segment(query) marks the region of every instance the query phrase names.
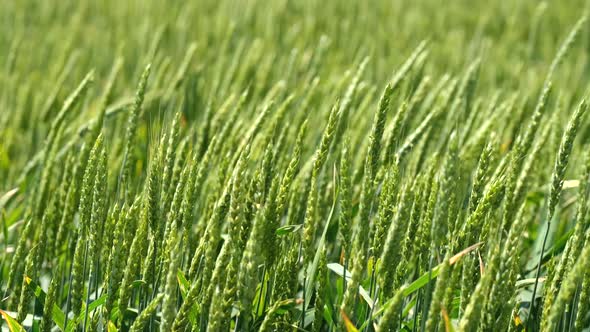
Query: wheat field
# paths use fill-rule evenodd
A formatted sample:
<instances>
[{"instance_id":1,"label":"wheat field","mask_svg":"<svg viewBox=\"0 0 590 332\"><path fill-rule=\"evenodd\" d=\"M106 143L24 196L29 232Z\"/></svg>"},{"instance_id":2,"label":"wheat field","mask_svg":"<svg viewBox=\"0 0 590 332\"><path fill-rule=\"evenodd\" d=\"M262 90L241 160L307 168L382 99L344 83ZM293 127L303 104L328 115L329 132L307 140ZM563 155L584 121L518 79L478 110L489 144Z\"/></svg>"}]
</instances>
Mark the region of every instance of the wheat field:
<instances>
[{"instance_id":1,"label":"wheat field","mask_svg":"<svg viewBox=\"0 0 590 332\"><path fill-rule=\"evenodd\" d=\"M590 124L588 100L590 89L590 1L339 0L58 1L0 0L0 309L2 331L164 331L377 331L590 331Z\"/></svg>"}]
</instances>

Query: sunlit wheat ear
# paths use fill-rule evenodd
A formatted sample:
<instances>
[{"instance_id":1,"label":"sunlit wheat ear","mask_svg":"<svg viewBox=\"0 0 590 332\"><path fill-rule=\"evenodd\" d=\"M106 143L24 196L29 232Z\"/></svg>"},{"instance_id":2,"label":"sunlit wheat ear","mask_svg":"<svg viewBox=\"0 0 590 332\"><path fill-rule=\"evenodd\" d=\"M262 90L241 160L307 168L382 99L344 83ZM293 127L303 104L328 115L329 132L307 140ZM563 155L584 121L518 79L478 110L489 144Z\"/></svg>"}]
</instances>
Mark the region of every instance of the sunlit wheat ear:
<instances>
[{"instance_id":1,"label":"sunlit wheat ear","mask_svg":"<svg viewBox=\"0 0 590 332\"><path fill-rule=\"evenodd\" d=\"M341 153L340 166L339 200L340 210L338 229L340 242L345 256L349 255L350 246L349 242L351 238L352 216L352 198L351 169L350 141L347 136Z\"/></svg>"},{"instance_id":2,"label":"sunlit wheat ear","mask_svg":"<svg viewBox=\"0 0 590 332\"><path fill-rule=\"evenodd\" d=\"M163 298L163 294L158 294L142 312L138 316L130 327L129 331L136 332L142 332L149 323L149 319L156 313L159 306Z\"/></svg>"},{"instance_id":3,"label":"sunlit wheat ear","mask_svg":"<svg viewBox=\"0 0 590 332\"><path fill-rule=\"evenodd\" d=\"M575 319L575 327L576 331L581 331L589 325L587 314L590 307L590 273L586 271L583 276L579 298L578 307L577 313Z\"/></svg>"},{"instance_id":4,"label":"sunlit wheat ear","mask_svg":"<svg viewBox=\"0 0 590 332\"><path fill-rule=\"evenodd\" d=\"M411 208L406 214L408 221L406 222L407 226L405 230L405 235L402 242L401 256L405 258L400 263L396 272L396 286L401 286L405 281L409 272L411 272L414 268L412 261L413 254L419 248L415 240L418 235L422 214L425 210L427 201L424 197L424 195L428 195L430 190L430 179L427 172L424 176L420 176L414 180L413 186L415 187L413 196L409 195L408 199L412 199L412 201L404 204L411 204Z\"/></svg>"},{"instance_id":5,"label":"sunlit wheat ear","mask_svg":"<svg viewBox=\"0 0 590 332\"><path fill-rule=\"evenodd\" d=\"M149 221L148 217L149 211L139 214L140 219L138 223L137 228L130 245L129 254L119 290L119 310L123 310L126 309L131 296L131 288L133 280L140 270L143 253L147 250Z\"/></svg>"},{"instance_id":6,"label":"sunlit wheat ear","mask_svg":"<svg viewBox=\"0 0 590 332\"><path fill-rule=\"evenodd\" d=\"M314 307L315 309L313 325L313 331L319 332L324 324L323 325L324 320L323 316L324 312L325 298L324 299L325 292L328 286L327 271L327 267L326 248L318 248L320 251L320 257L319 261L317 274L316 278L315 295L315 300Z\"/></svg>"},{"instance_id":7,"label":"sunlit wheat ear","mask_svg":"<svg viewBox=\"0 0 590 332\"><path fill-rule=\"evenodd\" d=\"M176 277L181 258L180 251L181 246L180 235L178 234L178 230L174 224L169 234L168 244L169 250L169 265L164 287L164 295L162 303L162 315L160 327L160 331L171 331L173 321L176 315L177 290L178 284Z\"/></svg>"},{"instance_id":8,"label":"sunlit wheat ear","mask_svg":"<svg viewBox=\"0 0 590 332\"><path fill-rule=\"evenodd\" d=\"M11 300L11 306L20 294L20 285L20 280L24 267L23 261L24 262L26 255L26 246L28 242L35 230L31 216L27 216L24 220L24 225L23 230L18 240L15 252L13 256L8 274L7 287L14 287L15 291L11 292L12 297Z\"/></svg>"},{"instance_id":9,"label":"sunlit wheat ear","mask_svg":"<svg viewBox=\"0 0 590 332\"><path fill-rule=\"evenodd\" d=\"M490 171L490 165L493 161L493 157L492 154L496 144L494 135L491 138L485 146L480 155L476 171L474 175L469 202L469 209L470 213L474 212L482 196L486 181Z\"/></svg>"},{"instance_id":10,"label":"sunlit wheat ear","mask_svg":"<svg viewBox=\"0 0 590 332\"><path fill-rule=\"evenodd\" d=\"M161 185L161 191L160 196L162 200L162 204L161 208L163 213L163 218L167 218L177 187L173 182L173 174L180 134L180 124L181 114L180 112L176 112L172 121L170 129L167 136L167 141L164 147L165 149L165 153L163 157L163 161ZM165 223L166 227L168 227L169 223Z\"/></svg>"},{"instance_id":11,"label":"sunlit wheat ear","mask_svg":"<svg viewBox=\"0 0 590 332\"><path fill-rule=\"evenodd\" d=\"M211 277L215 265L215 261L217 254L216 246L221 236L221 226L222 221L229 209L231 188L231 182L229 182L224 189L214 206L203 235L199 242L190 265L189 274L189 278L200 287L204 287ZM201 274L197 277L197 271ZM195 276L198 279L194 280Z\"/></svg>"},{"instance_id":12,"label":"sunlit wheat ear","mask_svg":"<svg viewBox=\"0 0 590 332\"><path fill-rule=\"evenodd\" d=\"M92 224L92 208L95 184L97 173L97 164L101 157L103 146L103 136L99 135L91 151L88 163L84 175L80 197L80 205L79 209L80 227L78 230L78 237L75 248L72 271L70 276L71 280L70 294L71 300L71 308L76 317L82 308L82 302L84 291L84 286L86 279L87 267L92 264L90 257L94 257L89 252L89 245L94 245L95 241L90 238L95 235L90 235Z\"/></svg>"},{"instance_id":13,"label":"sunlit wheat ear","mask_svg":"<svg viewBox=\"0 0 590 332\"><path fill-rule=\"evenodd\" d=\"M106 290L107 298L105 302L105 308L107 313L111 311L118 298L120 284L123 277L126 263L127 251L132 240L134 232L132 233L133 221L137 216L138 202L131 206L124 205L121 209L118 220L116 222L115 230L113 236L113 248L119 248L116 250L112 250L110 254L107 266L107 285Z\"/></svg>"},{"instance_id":14,"label":"sunlit wheat ear","mask_svg":"<svg viewBox=\"0 0 590 332\"><path fill-rule=\"evenodd\" d=\"M118 189L124 191L125 196L127 196L128 188L127 188L131 173L135 163L135 154L133 148L136 142L138 119L141 113L143 103L145 96L147 83L151 70L151 66L149 63L145 68L140 78L136 92L134 102L130 110L125 135L125 149L123 163L121 167L121 182L123 187ZM130 199L130 197L126 197L126 199Z\"/></svg>"},{"instance_id":15,"label":"sunlit wheat ear","mask_svg":"<svg viewBox=\"0 0 590 332\"><path fill-rule=\"evenodd\" d=\"M92 194L92 211L90 215L89 236L90 234L89 241L90 261L93 262L98 259L102 244L101 233L104 228L104 224L106 219L107 207L107 200L108 186L107 188L108 175L107 154L104 142L100 142L100 151L97 152L98 154L96 170L94 180L94 186ZM97 271L94 262L90 267L90 271L91 278Z\"/></svg>"},{"instance_id":16,"label":"sunlit wheat ear","mask_svg":"<svg viewBox=\"0 0 590 332\"><path fill-rule=\"evenodd\" d=\"M518 136L514 149L510 154L510 159L507 174L507 184L505 206L503 214L503 224L506 224L513 216L516 211L516 206L514 189L516 188L518 175L525 157L531 147L538 128L540 124L540 120L546 110L549 98L552 91L552 84L549 82L543 89L536 105L532 116L527 127L522 135Z\"/></svg>"},{"instance_id":17,"label":"sunlit wheat ear","mask_svg":"<svg viewBox=\"0 0 590 332\"><path fill-rule=\"evenodd\" d=\"M39 246L34 246L32 251L29 252L25 260L25 266L24 275L22 279L22 284L20 296L18 303L16 321L22 322L26 317L28 310L29 305L33 297L31 290L29 289L27 279L29 278L36 279L35 264L35 259L38 254Z\"/></svg>"},{"instance_id":18,"label":"sunlit wheat ear","mask_svg":"<svg viewBox=\"0 0 590 332\"><path fill-rule=\"evenodd\" d=\"M379 103L379 107L374 117L372 128L369 138L369 144L367 148L367 154L364 166L364 175L361 192L358 221L355 221L358 226L353 228L353 239L352 252L355 252L352 258L352 278L346 289L343 302L341 308L348 316L353 317L354 313L353 305L355 301L358 286L362 278L364 271L363 265L367 254L366 252L368 245L368 237L370 226L370 213L375 187L374 181L380 158L381 150L381 144L386 118L387 111L389 110L392 93L394 92L392 85L387 85Z\"/></svg>"},{"instance_id":19,"label":"sunlit wheat ear","mask_svg":"<svg viewBox=\"0 0 590 332\"><path fill-rule=\"evenodd\" d=\"M516 219L506 239L496 278L488 296L489 300L485 322L487 327L497 325L497 316L503 321L509 320L509 316L513 306L512 302L516 287L516 281L518 272L518 266L524 242L520 239L529 225L530 221L525 214L526 210L526 205L522 204L516 216Z\"/></svg>"},{"instance_id":20,"label":"sunlit wheat ear","mask_svg":"<svg viewBox=\"0 0 590 332\"><path fill-rule=\"evenodd\" d=\"M545 326L550 330L555 330L561 319L560 317L568 304L574 296L579 283L590 268L590 243L587 242L581 253L580 257L566 277L552 307L548 317L544 318L546 321Z\"/></svg>"},{"instance_id":21,"label":"sunlit wheat ear","mask_svg":"<svg viewBox=\"0 0 590 332\"><path fill-rule=\"evenodd\" d=\"M584 230L587 230L590 222L587 217L588 213L588 205L589 195L588 188L590 184L590 153L587 146L583 149L586 151L582 175L579 181L579 185L577 197L576 226L575 225L574 233L568 242L571 242L571 248L572 248L567 256L566 271L570 270L579 257L584 245L583 238L587 241L588 233L583 234Z\"/></svg>"},{"instance_id":22,"label":"sunlit wheat ear","mask_svg":"<svg viewBox=\"0 0 590 332\"><path fill-rule=\"evenodd\" d=\"M327 158L330 146L340 117L339 105L338 101L332 108L329 118L321 139L320 144L315 153L312 166L312 174L309 185L309 192L307 200L307 209L305 215L303 234L303 255L305 264L309 263L312 259L313 243L317 227L317 222L315 212L317 201L317 182L319 174Z\"/></svg>"},{"instance_id":23,"label":"sunlit wheat ear","mask_svg":"<svg viewBox=\"0 0 590 332\"><path fill-rule=\"evenodd\" d=\"M293 148L292 157L283 176L279 190L277 200L277 212L281 215L283 214L286 208L287 201L294 178L299 170L301 161L301 158L304 141L307 132L308 122L306 119L301 125L298 132L294 147Z\"/></svg>"},{"instance_id":24,"label":"sunlit wheat ear","mask_svg":"<svg viewBox=\"0 0 590 332\"><path fill-rule=\"evenodd\" d=\"M587 153L582 177L579 181L577 200L576 223L573 234L569 238L561 256L555 268L554 274L544 291L543 310L543 316L547 317L561 286L563 280L578 259L580 252L584 245L584 237L583 230L587 229L586 225L588 221L586 217L587 211L588 189L587 191L590 168L590 160Z\"/></svg>"},{"instance_id":25,"label":"sunlit wheat ear","mask_svg":"<svg viewBox=\"0 0 590 332\"><path fill-rule=\"evenodd\" d=\"M581 121L587 109L587 104L585 100L582 100L569 121L566 129L563 135L553 170L551 186L549 194L548 204L546 218L547 225L546 230L543 236L538 266L536 272L536 277L537 281L535 282L531 299L535 296L538 284L538 279L540 275L542 254L543 255L552 219L554 215L556 207L560 198L565 174L568 164L570 155L573 148L573 144ZM545 324L545 320L541 323ZM552 324L551 320L547 320Z\"/></svg>"},{"instance_id":26,"label":"sunlit wheat ear","mask_svg":"<svg viewBox=\"0 0 590 332\"><path fill-rule=\"evenodd\" d=\"M52 330L53 324L52 318L54 305L58 303L59 299L57 299L58 289L60 286L60 281L59 277L61 274L61 268L57 268L53 277L52 278L45 300L43 311L43 316L40 325L40 330L43 332L48 332Z\"/></svg>"},{"instance_id":27,"label":"sunlit wheat ear","mask_svg":"<svg viewBox=\"0 0 590 332\"><path fill-rule=\"evenodd\" d=\"M67 185L63 185L73 178L73 176L76 158L73 154L68 154L67 160L61 174L60 183L62 183L56 193L51 200L53 202L48 210L53 209L54 213L52 224L48 225L48 243L45 251L54 255L54 257L59 257L59 251L61 250L63 242L59 240L62 239L65 234L67 221L63 218L67 204L69 192L73 184Z\"/></svg>"},{"instance_id":28,"label":"sunlit wheat ear","mask_svg":"<svg viewBox=\"0 0 590 332\"><path fill-rule=\"evenodd\" d=\"M274 200L270 200L259 212L256 216L252 228L251 233L245 248L240 265L238 279L238 300L240 311L240 318L242 326L247 327L250 320L250 313L254 296L256 291L256 270L259 264L263 262L263 257L257 253L257 248L263 245L265 230L267 223L276 217L276 206ZM278 188L278 181L274 180L271 190L271 194L276 195Z\"/></svg>"},{"instance_id":29,"label":"sunlit wheat ear","mask_svg":"<svg viewBox=\"0 0 590 332\"><path fill-rule=\"evenodd\" d=\"M211 301L211 308L209 313L208 328L212 330L224 329L228 327L228 321L231 317L232 306L238 290L237 283L238 279L239 267L245 245L244 240L246 238L242 232L245 232L247 222L245 212L245 189L243 185L246 179L245 174L246 165L250 157L250 149L249 146L241 155L232 174L232 185L231 198L229 212L229 222L227 227L228 238L224 243L216 263L211 282L207 290L207 297L203 302L206 306ZM182 313L182 306L179 317ZM208 299L212 297L212 301Z\"/></svg>"},{"instance_id":30,"label":"sunlit wheat ear","mask_svg":"<svg viewBox=\"0 0 590 332\"><path fill-rule=\"evenodd\" d=\"M388 228L386 238L384 238L384 243L383 250L380 257L380 267L378 271L377 279L382 291L385 296L391 296L392 290L400 286L398 281L395 277L397 269L400 266L403 243L407 230L407 226L409 221L412 204L414 197L414 191L410 186L400 189L401 193L397 211L393 217L392 215L392 220Z\"/></svg>"},{"instance_id":31,"label":"sunlit wheat ear","mask_svg":"<svg viewBox=\"0 0 590 332\"><path fill-rule=\"evenodd\" d=\"M447 255L443 261L443 265L439 274L436 281L436 285L432 296L432 300L429 311L428 316L426 323L426 331L435 331L439 323L442 319L442 314L443 306L444 294L452 272L448 257Z\"/></svg>"},{"instance_id":32,"label":"sunlit wheat ear","mask_svg":"<svg viewBox=\"0 0 590 332\"><path fill-rule=\"evenodd\" d=\"M418 229L416 239L414 240L416 244L415 246L417 251L413 254L418 258L418 263L417 270L422 273L428 269L430 253L430 249L432 236L431 232L433 219L437 200L438 199L439 183L436 178L436 163L438 159L435 155L431 161L431 168L428 175L428 182L426 186L427 190L424 194L424 209Z\"/></svg>"},{"instance_id":33,"label":"sunlit wheat ear","mask_svg":"<svg viewBox=\"0 0 590 332\"><path fill-rule=\"evenodd\" d=\"M389 332L398 331L401 324L399 313L402 309L403 302L404 296L403 297L404 289L403 287L396 291L392 301L387 307L384 312L379 322L378 329L379 332Z\"/></svg>"}]
</instances>

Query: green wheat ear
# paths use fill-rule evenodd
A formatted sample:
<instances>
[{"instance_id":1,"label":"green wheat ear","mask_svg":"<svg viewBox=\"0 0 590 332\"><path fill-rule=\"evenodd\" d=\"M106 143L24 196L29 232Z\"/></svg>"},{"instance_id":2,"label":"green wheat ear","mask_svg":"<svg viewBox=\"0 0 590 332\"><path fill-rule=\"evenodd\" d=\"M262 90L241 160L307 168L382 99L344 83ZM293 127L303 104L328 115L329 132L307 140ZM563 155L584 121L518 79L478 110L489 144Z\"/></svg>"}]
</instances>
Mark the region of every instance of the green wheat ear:
<instances>
[{"instance_id":1,"label":"green wheat ear","mask_svg":"<svg viewBox=\"0 0 590 332\"><path fill-rule=\"evenodd\" d=\"M270 200L259 212L255 217L250 236L245 247L240 265L238 279L238 300L240 311L241 326L248 327L250 319L250 312L252 308L252 304L256 291L256 270L259 264L263 262L264 257L256 251L265 243L263 243L267 225L276 217L276 205L274 200ZM270 191L272 195L276 195L279 183L278 178L275 178Z\"/></svg>"},{"instance_id":2,"label":"green wheat ear","mask_svg":"<svg viewBox=\"0 0 590 332\"><path fill-rule=\"evenodd\" d=\"M342 149L340 163L340 173L339 196L340 212L338 228L340 241L345 257L349 251L349 242L351 239L352 215L352 197L351 170L350 141L346 136Z\"/></svg>"},{"instance_id":3,"label":"green wheat ear","mask_svg":"<svg viewBox=\"0 0 590 332\"><path fill-rule=\"evenodd\" d=\"M176 278L177 272L182 256L180 253L181 243L179 234L175 224L174 223L169 235L167 247L170 249L168 258L169 264L168 270L165 280L164 290L162 304L162 315L160 327L160 331L171 331L172 326L176 313L177 291L178 283Z\"/></svg>"},{"instance_id":4,"label":"green wheat ear","mask_svg":"<svg viewBox=\"0 0 590 332\"><path fill-rule=\"evenodd\" d=\"M384 246L380 258L380 267L377 274L377 279L383 294L388 297L392 295L392 290L399 287L399 281L395 276L399 269L403 259L401 255L404 242L404 238L407 232L407 227L410 217L410 212L414 198L414 191L409 185L400 190L401 194L398 204L398 209L394 216L392 216L392 221L388 228L386 237L384 240Z\"/></svg>"},{"instance_id":5,"label":"green wheat ear","mask_svg":"<svg viewBox=\"0 0 590 332\"><path fill-rule=\"evenodd\" d=\"M396 291L392 301L387 307L382 316L379 323L378 328L378 332L389 332L398 331L401 324L399 317L399 313L402 309L403 302L404 298L403 294L405 289L403 287Z\"/></svg>"},{"instance_id":6,"label":"green wheat ear","mask_svg":"<svg viewBox=\"0 0 590 332\"><path fill-rule=\"evenodd\" d=\"M555 330L561 319L560 318L569 302L571 301L574 296L579 283L590 268L590 244L587 242L581 254L579 259L565 279L552 307L549 315L546 319L546 327L550 330Z\"/></svg>"},{"instance_id":7,"label":"green wheat ear","mask_svg":"<svg viewBox=\"0 0 590 332\"><path fill-rule=\"evenodd\" d=\"M570 154L573 148L573 143L582 119L588 107L586 101L582 100L569 121L566 129L563 135L555 163L553 171L546 218L547 226L543 239L540 253L541 257L545 248L552 218L553 218L558 201L560 198L566 169L568 165ZM541 258L539 258L538 265L536 272L536 280L539 279L541 267ZM531 298L534 298L537 289L538 281L536 281L533 290Z\"/></svg>"},{"instance_id":8,"label":"green wheat ear","mask_svg":"<svg viewBox=\"0 0 590 332\"><path fill-rule=\"evenodd\" d=\"M60 285L61 268L59 266L55 271L53 276L48 290L43 309L43 314L39 329L43 332L50 332L54 324L52 320L54 305L59 302L59 299L57 298Z\"/></svg>"},{"instance_id":9,"label":"green wheat ear","mask_svg":"<svg viewBox=\"0 0 590 332\"><path fill-rule=\"evenodd\" d=\"M355 300L357 289L362 278L364 261L365 261L368 242L370 223L370 213L375 187L375 182L376 172L379 165L381 150L381 142L384 130L386 119L386 114L390 107L391 98L394 91L393 85L389 83L386 87L381 98L378 109L374 117L364 166L364 176L362 184L358 219L354 227L352 252L354 252L354 257L352 257L352 278L346 289L341 309L347 314L352 316L354 313L353 304Z\"/></svg>"},{"instance_id":10,"label":"green wheat ear","mask_svg":"<svg viewBox=\"0 0 590 332\"><path fill-rule=\"evenodd\" d=\"M27 284L27 278L31 278L36 279L35 266L35 259L38 254L39 246L34 246L32 250L28 254L25 260L25 267L24 274L22 282L21 291L18 303L16 320L19 322L23 322L26 317L28 309L29 304L33 297L33 295Z\"/></svg>"},{"instance_id":11,"label":"green wheat ear","mask_svg":"<svg viewBox=\"0 0 590 332\"><path fill-rule=\"evenodd\" d=\"M587 271L583 274L580 293L580 299L578 305L579 306L577 312L575 319L575 327L576 331L583 331L584 327L588 326L588 321L587 314L590 307L590 275Z\"/></svg>"},{"instance_id":12,"label":"green wheat ear","mask_svg":"<svg viewBox=\"0 0 590 332\"><path fill-rule=\"evenodd\" d=\"M142 312L138 316L130 327L129 331L134 332L138 332L143 331L148 324L150 319L156 312L163 298L163 294L158 294Z\"/></svg>"},{"instance_id":13,"label":"green wheat ear","mask_svg":"<svg viewBox=\"0 0 590 332\"><path fill-rule=\"evenodd\" d=\"M208 329L214 330L225 329L228 325L227 323L231 316L232 306L238 291L238 279L239 267L243 252L246 245L244 241L247 224L245 207L246 203L244 198L245 190L243 184L246 178L246 166L250 156L250 147L248 147L241 155L232 174L232 188L230 205L229 209L228 238L224 243L217 260L212 280L208 290L208 296L213 296L208 323Z\"/></svg>"},{"instance_id":14,"label":"green wheat ear","mask_svg":"<svg viewBox=\"0 0 590 332\"><path fill-rule=\"evenodd\" d=\"M317 183L320 171L326 161L330 146L341 114L339 111L340 105L338 101L331 109L328 121L323 133L320 144L315 153L313 161L311 174L309 185L309 193L307 199L307 209L305 215L303 234L303 252L304 262L306 267L313 257L313 243L317 229L317 220L315 214L317 207Z\"/></svg>"},{"instance_id":15,"label":"green wheat ear","mask_svg":"<svg viewBox=\"0 0 590 332\"><path fill-rule=\"evenodd\" d=\"M140 114L145 97L147 83L151 70L151 64L148 64L145 68L140 78L137 88L134 101L129 114L125 136L125 152L122 167L121 181L123 184L122 190L124 190L127 200L131 199L127 195L129 183L128 183L131 176L133 166L135 163L135 155L133 151L133 147L135 144L138 118Z\"/></svg>"},{"instance_id":16,"label":"green wheat ear","mask_svg":"<svg viewBox=\"0 0 590 332\"><path fill-rule=\"evenodd\" d=\"M446 308L443 307L443 301L444 293L447 287L452 272L450 264L448 254L444 259L442 268L437 279L428 315L428 318L426 322L426 331L435 331L437 327L442 320L442 310Z\"/></svg>"},{"instance_id":17,"label":"green wheat ear","mask_svg":"<svg viewBox=\"0 0 590 332\"><path fill-rule=\"evenodd\" d=\"M317 277L316 278L314 312L313 331L319 332L324 324L323 325L324 317L323 319L324 311L325 300L324 296L328 286L327 271L327 265L326 250L324 246L323 248L319 248L320 252L320 257L318 265Z\"/></svg>"}]
</instances>

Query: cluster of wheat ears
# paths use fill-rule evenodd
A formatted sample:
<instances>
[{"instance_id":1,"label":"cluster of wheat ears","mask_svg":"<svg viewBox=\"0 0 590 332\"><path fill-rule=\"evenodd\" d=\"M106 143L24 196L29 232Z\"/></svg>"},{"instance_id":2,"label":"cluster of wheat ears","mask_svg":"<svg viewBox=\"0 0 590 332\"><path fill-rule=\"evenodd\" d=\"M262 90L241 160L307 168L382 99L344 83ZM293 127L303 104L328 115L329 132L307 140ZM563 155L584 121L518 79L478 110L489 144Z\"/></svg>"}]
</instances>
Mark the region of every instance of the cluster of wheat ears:
<instances>
[{"instance_id":1,"label":"cluster of wheat ears","mask_svg":"<svg viewBox=\"0 0 590 332\"><path fill-rule=\"evenodd\" d=\"M590 129L588 97L590 33L584 14L560 2L492 1L487 4L464 1L320 1L316 0L159 2L153 1L22 1L0 1L0 170L0 322L11 331L466 331L588 331L590 324Z\"/></svg>"}]
</instances>

